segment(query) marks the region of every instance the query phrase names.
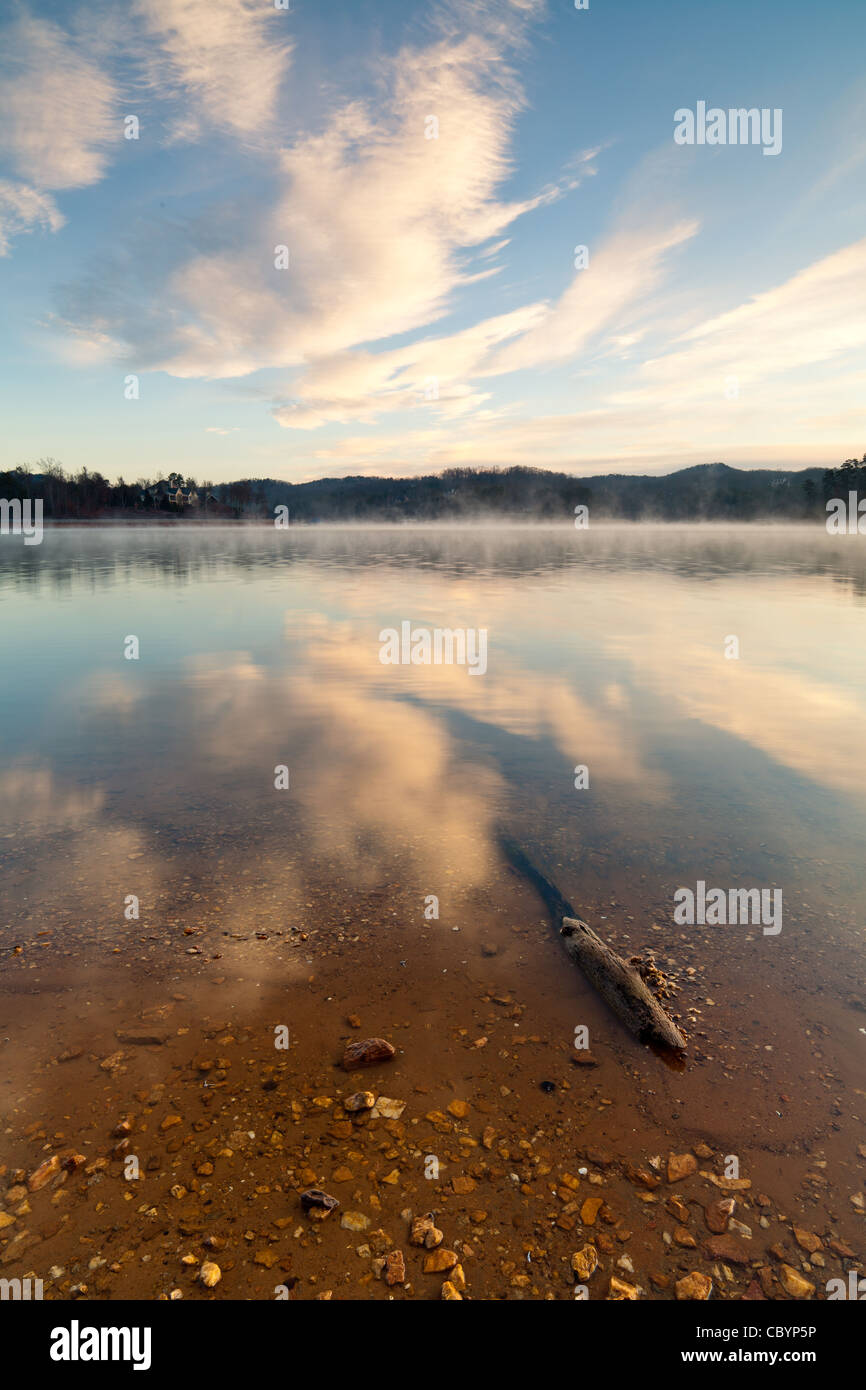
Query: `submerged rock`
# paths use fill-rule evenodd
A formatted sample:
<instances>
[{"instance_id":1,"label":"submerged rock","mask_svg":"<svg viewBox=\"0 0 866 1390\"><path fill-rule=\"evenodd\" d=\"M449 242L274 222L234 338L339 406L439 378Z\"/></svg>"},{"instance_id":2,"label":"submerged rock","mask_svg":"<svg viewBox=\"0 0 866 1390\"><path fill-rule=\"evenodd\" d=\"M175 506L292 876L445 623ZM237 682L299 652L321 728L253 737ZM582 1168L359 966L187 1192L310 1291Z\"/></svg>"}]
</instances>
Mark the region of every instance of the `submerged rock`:
<instances>
[{"instance_id":1,"label":"submerged rock","mask_svg":"<svg viewBox=\"0 0 866 1390\"><path fill-rule=\"evenodd\" d=\"M637 1301L640 1297L641 1291L639 1287L630 1284L613 1275L610 1280L608 1296L608 1301Z\"/></svg>"},{"instance_id":2,"label":"submerged rock","mask_svg":"<svg viewBox=\"0 0 866 1390\"><path fill-rule=\"evenodd\" d=\"M367 1038L356 1042L348 1043L345 1048L342 1061L343 1068L347 1071L388 1061L394 1056L396 1050L390 1042L381 1038Z\"/></svg>"},{"instance_id":3,"label":"submerged rock","mask_svg":"<svg viewBox=\"0 0 866 1390\"><path fill-rule=\"evenodd\" d=\"M802 1276L798 1271L788 1264L781 1264L778 1271L778 1276L784 1289L794 1299L809 1299L815 1291L815 1285Z\"/></svg>"},{"instance_id":4,"label":"submerged rock","mask_svg":"<svg viewBox=\"0 0 866 1390\"><path fill-rule=\"evenodd\" d=\"M421 1246L427 1249L432 1249L440 1245L443 1239L443 1232L435 1226L432 1214L414 1218L411 1225L410 1243L416 1246Z\"/></svg>"},{"instance_id":5,"label":"submerged rock","mask_svg":"<svg viewBox=\"0 0 866 1390\"><path fill-rule=\"evenodd\" d=\"M578 1251L573 1254L571 1260L572 1269L582 1283L589 1280L598 1267L599 1262L597 1252L594 1246L590 1244L586 1244Z\"/></svg>"},{"instance_id":6,"label":"submerged rock","mask_svg":"<svg viewBox=\"0 0 866 1390\"><path fill-rule=\"evenodd\" d=\"M406 1275L403 1253L399 1250L394 1250L385 1257L384 1278L386 1283L390 1286L404 1283Z\"/></svg>"},{"instance_id":7,"label":"submerged rock","mask_svg":"<svg viewBox=\"0 0 866 1390\"><path fill-rule=\"evenodd\" d=\"M307 1189L301 1195L301 1203L308 1217L315 1220L324 1220L335 1209L340 1205L339 1200L319 1189Z\"/></svg>"},{"instance_id":8,"label":"submerged rock","mask_svg":"<svg viewBox=\"0 0 866 1390\"><path fill-rule=\"evenodd\" d=\"M698 1168L698 1160L690 1153L677 1154L670 1154L667 1163L667 1178L669 1183L680 1181L696 1172Z\"/></svg>"},{"instance_id":9,"label":"submerged rock","mask_svg":"<svg viewBox=\"0 0 866 1390\"><path fill-rule=\"evenodd\" d=\"M367 1091L363 1091L355 1093L343 1101L343 1106L346 1111L351 1112L360 1112L372 1109L376 1103L376 1098L373 1092Z\"/></svg>"},{"instance_id":10,"label":"submerged rock","mask_svg":"<svg viewBox=\"0 0 866 1390\"><path fill-rule=\"evenodd\" d=\"M27 1186L31 1192L39 1190L61 1171L61 1163L59 1155L55 1154L36 1168L27 1181Z\"/></svg>"},{"instance_id":11,"label":"submerged rock","mask_svg":"<svg viewBox=\"0 0 866 1390\"><path fill-rule=\"evenodd\" d=\"M713 1290L713 1281L709 1276L699 1271L695 1271L676 1281L675 1287L677 1300L708 1300Z\"/></svg>"}]
</instances>

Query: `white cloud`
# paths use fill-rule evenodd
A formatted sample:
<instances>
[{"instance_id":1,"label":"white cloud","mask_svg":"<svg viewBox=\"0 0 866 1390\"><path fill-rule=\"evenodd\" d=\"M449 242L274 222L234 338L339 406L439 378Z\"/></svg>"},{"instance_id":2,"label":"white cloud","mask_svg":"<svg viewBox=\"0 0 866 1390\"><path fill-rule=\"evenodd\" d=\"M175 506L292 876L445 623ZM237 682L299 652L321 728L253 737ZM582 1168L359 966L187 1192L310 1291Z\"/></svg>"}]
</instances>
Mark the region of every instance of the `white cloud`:
<instances>
[{"instance_id":1,"label":"white cloud","mask_svg":"<svg viewBox=\"0 0 866 1390\"><path fill-rule=\"evenodd\" d=\"M767 381L866 348L866 237L803 269L780 285L758 295L734 309L696 326L681 338L672 352L646 362L641 371L642 386L617 396L624 403L717 399L723 392L725 380L734 376L742 393L759 384L766 399Z\"/></svg>"},{"instance_id":2,"label":"white cloud","mask_svg":"<svg viewBox=\"0 0 866 1390\"><path fill-rule=\"evenodd\" d=\"M569 287L532 330L495 356L488 369L494 374L565 360L580 352L604 330L620 323L624 315L638 310L660 280L666 255L694 235L698 228L696 221L679 220L654 228L629 225L620 229L591 257L588 267L576 271Z\"/></svg>"},{"instance_id":3,"label":"white cloud","mask_svg":"<svg viewBox=\"0 0 866 1390\"><path fill-rule=\"evenodd\" d=\"M544 306L530 306L481 322L455 334L436 339L422 339L406 347L374 354L362 351L347 352L315 362L294 385L294 402L276 408L273 413L280 424L290 428L311 429L332 421L372 421L385 411L404 410L421 406L452 417L480 406L487 397L472 390L466 381L477 372L493 347L527 330L536 322Z\"/></svg>"},{"instance_id":4,"label":"white cloud","mask_svg":"<svg viewBox=\"0 0 866 1390\"><path fill-rule=\"evenodd\" d=\"M0 256L8 255L12 237L38 228L56 233L66 222L50 194L44 193L26 185L0 179Z\"/></svg>"},{"instance_id":5,"label":"white cloud","mask_svg":"<svg viewBox=\"0 0 866 1390\"><path fill-rule=\"evenodd\" d=\"M120 118L116 113L116 89L112 80L67 33L51 21L22 14L4 31L0 45L0 123L3 127L6 157L14 172L39 189L81 188L102 178L111 144L121 138Z\"/></svg>"},{"instance_id":6,"label":"white cloud","mask_svg":"<svg viewBox=\"0 0 866 1390\"><path fill-rule=\"evenodd\" d=\"M175 135L192 139L210 130L228 130L241 137L274 140L279 89L289 67L293 45L289 33L290 14L260 0L137 0L135 8L149 34L157 40L159 48L143 54L151 85L162 96L182 95L188 103L174 128Z\"/></svg>"},{"instance_id":7,"label":"white cloud","mask_svg":"<svg viewBox=\"0 0 866 1390\"><path fill-rule=\"evenodd\" d=\"M301 366L428 325L447 312L457 288L496 271L495 265L472 266L471 255L501 234L522 213L557 196L555 188L519 202L501 202L496 191L508 172L511 130L523 97L497 46L485 37L470 34L458 42L438 41L423 49L407 48L385 62L379 74L382 98L374 105L351 101L334 112L321 130L300 137L278 160L276 195L247 208L216 250L214 224L206 220L184 232L192 246L174 245L174 267L166 278L130 289L125 268L101 268L99 285L74 287L67 297L66 317L85 332L89 321L106 338L126 344L129 359L182 377L243 375L264 367ZM288 270L274 269L274 247L288 245L292 262ZM439 118L439 139L425 139L428 115Z\"/></svg>"}]
</instances>

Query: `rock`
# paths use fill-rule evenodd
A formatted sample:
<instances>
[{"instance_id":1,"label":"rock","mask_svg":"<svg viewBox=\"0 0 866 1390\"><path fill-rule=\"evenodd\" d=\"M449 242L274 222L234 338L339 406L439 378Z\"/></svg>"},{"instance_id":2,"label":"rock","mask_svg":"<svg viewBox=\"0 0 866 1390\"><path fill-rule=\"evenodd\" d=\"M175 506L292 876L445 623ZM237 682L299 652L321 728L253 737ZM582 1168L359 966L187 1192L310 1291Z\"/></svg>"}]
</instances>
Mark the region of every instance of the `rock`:
<instances>
[{"instance_id":1,"label":"rock","mask_svg":"<svg viewBox=\"0 0 866 1390\"><path fill-rule=\"evenodd\" d=\"M585 1199L581 1207L580 1214L580 1220L583 1225L594 1226L599 1210L604 1204L604 1198L592 1197Z\"/></svg>"},{"instance_id":2,"label":"rock","mask_svg":"<svg viewBox=\"0 0 866 1390\"><path fill-rule=\"evenodd\" d=\"M164 1118L160 1125L160 1130L164 1132L173 1127L182 1123L182 1117L178 1115L169 1115Z\"/></svg>"},{"instance_id":3,"label":"rock","mask_svg":"<svg viewBox=\"0 0 866 1390\"><path fill-rule=\"evenodd\" d=\"M681 1154L670 1154L667 1163L667 1179L669 1183L678 1182L698 1171L698 1161L691 1152Z\"/></svg>"},{"instance_id":4,"label":"rock","mask_svg":"<svg viewBox=\"0 0 866 1390\"><path fill-rule=\"evenodd\" d=\"M779 1298L778 1286L773 1273L769 1266L762 1266L758 1271L758 1277L765 1299L776 1300Z\"/></svg>"},{"instance_id":5,"label":"rock","mask_svg":"<svg viewBox=\"0 0 866 1390\"><path fill-rule=\"evenodd\" d=\"M752 1279L746 1291L741 1298L746 1301L766 1301L765 1295L758 1280Z\"/></svg>"},{"instance_id":6,"label":"rock","mask_svg":"<svg viewBox=\"0 0 866 1390\"><path fill-rule=\"evenodd\" d=\"M611 1276L608 1296L608 1301L634 1301L640 1298L640 1290L637 1286L631 1285L615 1276Z\"/></svg>"},{"instance_id":7,"label":"rock","mask_svg":"<svg viewBox=\"0 0 866 1390\"><path fill-rule=\"evenodd\" d=\"M449 1281L456 1290L460 1293L466 1292L467 1284L465 1274L462 1267L459 1263L451 1270Z\"/></svg>"},{"instance_id":8,"label":"rock","mask_svg":"<svg viewBox=\"0 0 866 1390\"><path fill-rule=\"evenodd\" d=\"M653 1190L661 1185L661 1178L651 1173L645 1168L626 1163L624 1167L625 1174L632 1183L642 1186L648 1190Z\"/></svg>"},{"instance_id":9,"label":"rock","mask_svg":"<svg viewBox=\"0 0 866 1390\"><path fill-rule=\"evenodd\" d=\"M806 1279L796 1270L792 1266L783 1263L779 1266L778 1275L784 1289L792 1298L799 1299L810 1298L815 1291L815 1285Z\"/></svg>"},{"instance_id":10,"label":"rock","mask_svg":"<svg viewBox=\"0 0 866 1390\"><path fill-rule=\"evenodd\" d=\"M665 1207L669 1214L675 1217L681 1225L687 1224L690 1218L689 1209L679 1197L668 1197L665 1202Z\"/></svg>"},{"instance_id":11,"label":"rock","mask_svg":"<svg viewBox=\"0 0 866 1390\"><path fill-rule=\"evenodd\" d=\"M406 1103L399 1100L380 1096L371 1111L371 1118L399 1119L405 1109Z\"/></svg>"},{"instance_id":12,"label":"rock","mask_svg":"<svg viewBox=\"0 0 866 1390\"><path fill-rule=\"evenodd\" d=\"M257 1251L254 1255L253 1260L254 1264L263 1266L269 1269L273 1267L280 1259L280 1255L279 1251L271 1249Z\"/></svg>"},{"instance_id":13,"label":"rock","mask_svg":"<svg viewBox=\"0 0 866 1390\"><path fill-rule=\"evenodd\" d=\"M441 1293L441 1298L446 1301L462 1301L462 1296L451 1282L447 1280L443 1282Z\"/></svg>"},{"instance_id":14,"label":"rock","mask_svg":"<svg viewBox=\"0 0 866 1390\"><path fill-rule=\"evenodd\" d=\"M596 1248L590 1244L585 1244L581 1250L577 1251L572 1255L571 1262L572 1269L581 1283L589 1280L598 1267L599 1262Z\"/></svg>"},{"instance_id":15,"label":"rock","mask_svg":"<svg viewBox=\"0 0 866 1390\"><path fill-rule=\"evenodd\" d=\"M348 1071L389 1061L394 1057L396 1049L387 1040L380 1038L370 1038L346 1044L342 1061L343 1068Z\"/></svg>"},{"instance_id":16,"label":"rock","mask_svg":"<svg viewBox=\"0 0 866 1390\"><path fill-rule=\"evenodd\" d=\"M673 1237L674 1243L681 1248L688 1248L693 1249L697 1247L697 1239L685 1227L675 1227Z\"/></svg>"},{"instance_id":17,"label":"rock","mask_svg":"<svg viewBox=\"0 0 866 1390\"><path fill-rule=\"evenodd\" d=\"M694 1146L693 1151L698 1158L705 1161L711 1159L713 1156L713 1151L709 1146L702 1142Z\"/></svg>"},{"instance_id":18,"label":"rock","mask_svg":"<svg viewBox=\"0 0 866 1390\"><path fill-rule=\"evenodd\" d=\"M301 1203L308 1217L315 1220L325 1220L340 1204L338 1199L318 1189L311 1188L301 1193Z\"/></svg>"},{"instance_id":19,"label":"rock","mask_svg":"<svg viewBox=\"0 0 866 1390\"><path fill-rule=\"evenodd\" d=\"M222 1272L220 1268L215 1262L209 1261L204 1261L199 1271L199 1280L207 1287L213 1287L221 1280Z\"/></svg>"},{"instance_id":20,"label":"rock","mask_svg":"<svg viewBox=\"0 0 866 1390\"><path fill-rule=\"evenodd\" d=\"M370 1224L370 1219L362 1213L358 1212L346 1211L341 1216L340 1224L342 1228L358 1233L366 1230Z\"/></svg>"},{"instance_id":21,"label":"rock","mask_svg":"<svg viewBox=\"0 0 866 1390\"><path fill-rule=\"evenodd\" d=\"M448 1112L456 1118L463 1119L467 1117L470 1108L466 1101L455 1099L450 1102L447 1108Z\"/></svg>"},{"instance_id":22,"label":"rock","mask_svg":"<svg viewBox=\"0 0 866 1390\"><path fill-rule=\"evenodd\" d=\"M394 1250L385 1257L384 1278L386 1283L390 1286L405 1283L405 1267L403 1253L399 1250Z\"/></svg>"},{"instance_id":23,"label":"rock","mask_svg":"<svg viewBox=\"0 0 866 1390\"><path fill-rule=\"evenodd\" d=\"M14 1224L17 1218L15 1216L5 1212L0 1212L0 1231Z\"/></svg>"},{"instance_id":24,"label":"rock","mask_svg":"<svg viewBox=\"0 0 866 1390\"><path fill-rule=\"evenodd\" d=\"M475 1180L467 1176L457 1176L452 1179L451 1185L452 1191L455 1195L467 1195L475 1189L476 1185Z\"/></svg>"},{"instance_id":25,"label":"rock","mask_svg":"<svg viewBox=\"0 0 866 1390\"><path fill-rule=\"evenodd\" d=\"M702 1171L701 1175L720 1189L727 1192L736 1192L749 1190L752 1184L750 1179L738 1179L722 1177L707 1171Z\"/></svg>"},{"instance_id":26,"label":"rock","mask_svg":"<svg viewBox=\"0 0 866 1390\"><path fill-rule=\"evenodd\" d=\"M823 1248L823 1244L820 1238L816 1235L802 1228L794 1226L793 1231L794 1236L797 1243L800 1247L811 1254Z\"/></svg>"},{"instance_id":27,"label":"rock","mask_svg":"<svg viewBox=\"0 0 866 1390\"><path fill-rule=\"evenodd\" d=\"M414 1218L411 1225L410 1242L414 1245L432 1249L440 1245L443 1239L443 1232L435 1227L432 1214Z\"/></svg>"},{"instance_id":28,"label":"rock","mask_svg":"<svg viewBox=\"0 0 866 1390\"><path fill-rule=\"evenodd\" d=\"M705 1242L705 1248L710 1258L730 1264L748 1264L752 1260L753 1255L747 1243L734 1235L725 1234L714 1236Z\"/></svg>"},{"instance_id":29,"label":"rock","mask_svg":"<svg viewBox=\"0 0 866 1390\"><path fill-rule=\"evenodd\" d=\"M55 1154L37 1167L27 1180L27 1185L30 1192L37 1191L46 1185L61 1169L61 1161L59 1155Z\"/></svg>"},{"instance_id":30,"label":"rock","mask_svg":"<svg viewBox=\"0 0 866 1390\"><path fill-rule=\"evenodd\" d=\"M169 1030L162 1030L141 1026L134 1026L129 1028L116 1030L115 1035L120 1042L132 1045L163 1045L171 1035Z\"/></svg>"},{"instance_id":31,"label":"rock","mask_svg":"<svg viewBox=\"0 0 866 1390\"><path fill-rule=\"evenodd\" d=\"M704 1209L705 1222L709 1230L716 1234L723 1234L727 1229L728 1221L735 1208L735 1200L731 1198L724 1198L707 1205Z\"/></svg>"},{"instance_id":32,"label":"rock","mask_svg":"<svg viewBox=\"0 0 866 1390\"><path fill-rule=\"evenodd\" d=\"M458 1263L458 1257L455 1252L444 1248L440 1248L431 1252L424 1261L424 1273L431 1273L445 1272L454 1268Z\"/></svg>"},{"instance_id":33,"label":"rock","mask_svg":"<svg viewBox=\"0 0 866 1390\"><path fill-rule=\"evenodd\" d=\"M367 1091L364 1091L355 1093L343 1101L343 1106L346 1111L353 1113L372 1109L376 1102L376 1098L373 1092Z\"/></svg>"},{"instance_id":34,"label":"rock","mask_svg":"<svg viewBox=\"0 0 866 1390\"><path fill-rule=\"evenodd\" d=\"M855 1251L845 1242L837 1238L832 1238L827 1241L828 1247L836 1254L843 1258L855 1258Z\"/></svg>"},{"instance_id":35,"label":"rock","mask_svg":"<svg viewBox=\"0 0 866 1390\"><path fill-rule=\"evenodd\" d=\"M694 1271L675 1282L676 1300L708 1300L713 1290L713 1281L709 1276L699 1271Z\"/></svg>"}]
</instances>

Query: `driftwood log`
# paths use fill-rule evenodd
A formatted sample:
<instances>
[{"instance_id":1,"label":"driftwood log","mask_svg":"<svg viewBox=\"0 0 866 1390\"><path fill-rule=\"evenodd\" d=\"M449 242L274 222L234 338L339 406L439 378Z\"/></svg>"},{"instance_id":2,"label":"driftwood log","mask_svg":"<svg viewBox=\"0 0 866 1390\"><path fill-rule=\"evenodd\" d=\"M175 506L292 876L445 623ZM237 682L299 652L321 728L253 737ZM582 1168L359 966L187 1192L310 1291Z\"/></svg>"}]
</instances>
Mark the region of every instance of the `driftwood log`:
<instances>
[{"instance_id":1,"label":"driftwood log","mask_svg":"<svg viewBox=\"0 0 866 1390\"><path fill-rule=\"evenodd\" d=\"M569 956L617 1015L642 1042L659 1046L669 1051L682 1052L686 1047L686 1040L636 970L606 945L587 923L578 918L572 905L536 867L514 841L501 834L500 842L507 857L514 867L533 883L559 927L561 940Z\"/></svg>"},{"instance_id":2,"label":"driftwood log","mask_svg":"<svg viewBox=\"0 0 866 1390\"><path fill-rule=\"evenodd\" d=\"M568 955L580 968L611 1008L642 1042L653 1043L672 1050L681 1051L687 1046L684 1037L649 989L637 971L606 945L587 923L577 918L563 917L560 935Z\"/></svg>"}]
</instances>

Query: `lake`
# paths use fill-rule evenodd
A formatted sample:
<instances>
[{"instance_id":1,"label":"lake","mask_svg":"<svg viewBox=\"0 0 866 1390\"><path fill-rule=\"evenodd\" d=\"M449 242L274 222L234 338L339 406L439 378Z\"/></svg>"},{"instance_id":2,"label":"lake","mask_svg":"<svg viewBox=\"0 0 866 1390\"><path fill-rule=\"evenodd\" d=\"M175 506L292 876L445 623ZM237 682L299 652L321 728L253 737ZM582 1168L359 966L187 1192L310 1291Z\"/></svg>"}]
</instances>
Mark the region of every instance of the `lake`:
<instances>
[{"instance_id":1,"label":"lake","mask_svg":"<svg viewBox=\"0 0 866 1390\"><path fill-rule=\"evenodd\" d=\"M446 1109L450 1097L550 1152L519 1184L509 1179L522 1143L512 1135L500 1179L484 1170L461 1218L475 1247L479 1297L565 1296L549 1249L525 1286L485 1251L473 1206L537 1241L531 1210L539 1174L594 1145L623 1215L637 1227L633 1184L618 1166L703 1143L763 1186L768 1240L794 1218L839 1241L860 1239L866 1151L866 891L861 870L866 833L866 788L859 742L866 712L866 545L810 527L514 527L54 527L38 547L0 536L0 949L1 1161L24 1172L62 1141L118 1167L109 1121L134 1109L149 1135L178 1111L185 1145L167 1127L154 1172L178 1177L188 1200L229 1224L253 1220L197 1149L199 1097L244 1133L283 1135L247 1157L248 1175L296 1142L319 1143L307 1122L357 1017L366 1032L397 1042L403 1097L427 1095L410 1124L434 1112L430 1140L393 1133L397 1211L424 1182L418 1165L436 1141L459 1163L459 1128ZM638 961L689 1039L684 1063L674 1068L629 1036L562 953L543 901L502 850L513 841L615 950ZM683 890L735 902L738 889L763 889L775 916L674 915ZM102 1296L156 1296L156 1265L136 1259L96 1278ZM52 1235L44 1263L71 1269L91 1196L82 1194L71 1223ZM288 1187L334 1180L327 1159L343 1130L318 1155L295 1153ZM238 1259L234 1296L270 1296L274 1270ZM419 632L451 634L434 650L441 660L405 660ZM283 1107L262 1122L262 1089L274 1065ZM295 1251L298 1296L322 1251ZM669 1257L640 1229L645 1268ZM488 1151L470 1125L466 1172ZM292 1039L287 1056L274 1052L273 1029L284 1023ZM222 1068L215 1040L228 1037L239 1056ZM29 1239L6 1263L36 1259Z\"/></svg>"}]
</instances>

